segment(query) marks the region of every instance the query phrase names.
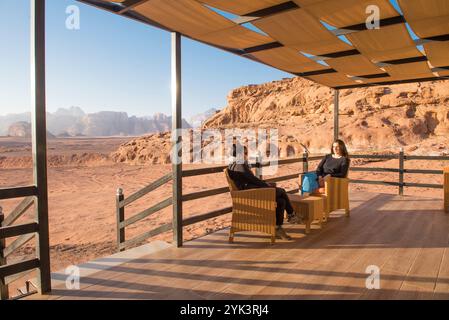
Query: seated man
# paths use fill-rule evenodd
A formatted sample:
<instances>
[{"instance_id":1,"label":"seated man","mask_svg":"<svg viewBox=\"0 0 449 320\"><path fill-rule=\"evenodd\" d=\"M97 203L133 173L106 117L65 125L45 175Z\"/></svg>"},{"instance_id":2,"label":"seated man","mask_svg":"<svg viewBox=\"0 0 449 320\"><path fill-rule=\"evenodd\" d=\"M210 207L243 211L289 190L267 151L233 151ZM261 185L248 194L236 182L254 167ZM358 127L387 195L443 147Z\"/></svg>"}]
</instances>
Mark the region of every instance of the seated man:
<instances>
[{"instance_id":1,"label":"seated man","mask_svg":"<svg viewBox=\"0 0 449 320\"><path fill-rule=\"evenodd\" d=\"M295 213L287 195L285 189L279 188L272 184L267 183L254 175L248 163L248 151L246 147L244 147L244 159L237 159L237 149L236 145L233 145L233 158L228 168L230 177L240 190L245 190L259 188L276 188L276 201L277 205L276 210L276 237L287 240L291 240L291 238L282 227L284 220L284 210L287 210L288 220L291 223L302 223L300 217Z\"/></svg>"}]
</instances>

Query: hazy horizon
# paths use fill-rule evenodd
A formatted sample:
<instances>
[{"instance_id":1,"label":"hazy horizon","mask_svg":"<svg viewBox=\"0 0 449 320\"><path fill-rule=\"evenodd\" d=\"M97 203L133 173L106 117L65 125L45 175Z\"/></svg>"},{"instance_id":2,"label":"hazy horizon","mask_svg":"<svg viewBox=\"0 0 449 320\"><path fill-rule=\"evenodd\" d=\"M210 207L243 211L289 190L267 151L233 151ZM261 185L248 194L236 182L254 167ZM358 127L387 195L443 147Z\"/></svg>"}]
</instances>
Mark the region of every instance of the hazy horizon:
<instances>
[{"instance_id":1,"label":"hazy horizon","mask_svg":"<svg viewBox=\"0 0 449 320\"><path fill-rule=\"evenodd\" d=\"M170 33L143 24L72 0L47 0L46 16L47 20L47 58L46 62L47 82L47 110L52 113L61 107L79 106L88 113L92 113L105 110L120 112L125 111L134 116L146 116L159 112L171 115L170 80L171 68ZM235 88L246 85L263 83L292 76L278 70L191 40L183 38L183 117L187 118L212 108L225 108L227 94ZM29 21L30 9L28 0L2 0L0 4L0 38L5 45L0 53L0 114L30 112L30 43ZM69 6L76 6L80 12L80 30L71 30L66 27L66 21L69 16L66 11Z\"/></svg>"}]
</instances>

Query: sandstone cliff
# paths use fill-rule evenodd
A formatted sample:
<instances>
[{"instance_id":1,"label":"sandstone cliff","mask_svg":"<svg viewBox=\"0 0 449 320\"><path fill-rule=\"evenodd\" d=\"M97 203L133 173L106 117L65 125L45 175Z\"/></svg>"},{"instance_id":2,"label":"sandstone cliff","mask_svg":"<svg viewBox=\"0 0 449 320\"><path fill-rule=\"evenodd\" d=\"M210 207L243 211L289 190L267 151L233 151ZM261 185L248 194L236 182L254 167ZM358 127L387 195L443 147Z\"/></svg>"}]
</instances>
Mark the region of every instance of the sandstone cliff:
<instances>
[{"instance_id":1,"label":"sandstone cliff","mask_svg":"<svg viewBox=\"0 0 449 320\"><path fill-rule=\"evenodd\" d=\"M398 150L401 146L409 150L422 149L423 152L439 152L448 150L449 122L449 82L428 82L412 84L343 90L340 94L340 136L347 142L350 149L354 151L362 150L373 151ZM258 85L251 85L234 90L229 94L227 107L204 123L204 128L224 128L231 127L248 128L257 127L278 129L281 137L281 149L284 156L294 153L301 153L303 148L298 143L303 143L313 152L326 152L332 140L333 124L333 90L300 78L295 78Z\"/></svg>"},{"instance_id":2,"label":"sandstone cliff","mask_svg":"<svg viewBox=\"0 0 449 320\"><path fill-rule=\"evenodd\" d=\"M444 155L449 154L449 82L428 82L423 83L344 90L340 91L340 134L342 139L346 141L350 152L397 152L403 147L407 153L420 154ZM302 144L306 146L311 153L328 153L333 139L333 107L334 91L330 89L300 78L294 78L258 85L250 85L233 90L228 96L228 106L205 121L202 129L216 129L239 128L243 129L262 128L279 129L279 154L280 158L303 155L304 149ZM113 156L115 161L130 163L169 163L170 135L166 133L137 138L121 146Z\"/></svg>"}]
</instances>

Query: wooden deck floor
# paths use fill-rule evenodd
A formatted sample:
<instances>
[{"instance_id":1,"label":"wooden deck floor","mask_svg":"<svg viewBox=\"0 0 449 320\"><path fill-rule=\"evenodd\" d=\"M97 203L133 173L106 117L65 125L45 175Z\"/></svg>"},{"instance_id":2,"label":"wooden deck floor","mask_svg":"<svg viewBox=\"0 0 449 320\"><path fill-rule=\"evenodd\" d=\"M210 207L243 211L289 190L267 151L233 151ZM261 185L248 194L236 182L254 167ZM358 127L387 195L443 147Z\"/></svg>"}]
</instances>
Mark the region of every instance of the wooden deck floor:
<instances>
[{"instance_id":1,"label":"wooden deck floor","mask_svg":"<svg viewBox=\"0 0 449 320\"><path fill-rule=\"evenodd\" d=\"M295 238L292 242L280 241L271 246L267 237L257 234L237 234L234 244L227 244L228 229L186 243L182 249L168 248L160 251L81 278L81 290L68 290L63 286L55 287L51 296L32 298L57 299L449 299L449 215L442 211L442 200L396 196L383 194L356 193L351 195L352 216L348 218L336 211L321 231L315 225L310 235L304 236L304 226L285 225L286 230ZM380 267L380 290L368 290L365 285L367 276L366 268L371 265ZM89 266L95 270L95 262Z\"/></svg>"}]
</instances>

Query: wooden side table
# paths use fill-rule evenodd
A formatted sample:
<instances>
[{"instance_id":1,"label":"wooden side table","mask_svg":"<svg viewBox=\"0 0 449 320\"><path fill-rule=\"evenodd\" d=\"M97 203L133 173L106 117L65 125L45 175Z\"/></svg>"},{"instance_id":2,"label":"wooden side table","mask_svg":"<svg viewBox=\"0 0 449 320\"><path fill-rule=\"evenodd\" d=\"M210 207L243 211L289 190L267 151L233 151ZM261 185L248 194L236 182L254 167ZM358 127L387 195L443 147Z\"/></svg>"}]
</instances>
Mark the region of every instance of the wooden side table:
<instances>
[{"instance_id":1,"label":"wooden side table","mask_svg":"<svg viewBox=\"0 0 449 320\"><path fill-rule=\"evenodd\" d=\"M300 195L294 194L289 194L288 196L294 209L297 213L302 215L305 221L306 228L305 231L306 234L310 233L311 225L314 221L318 221L321 228L324 216L324 205L323 198L314 196L310 196L306 197Z\"/></svg>"},{"instance_id":2,"label":"wooden side table","mask_svg":"<svg viewBox=\"0 0 449 320\"><path fill-rule=\"evenodd\" d=\"M446 213L449 213L449 167L445 168L444 169L444 209Z\"/></svg>"}]
</instances>

